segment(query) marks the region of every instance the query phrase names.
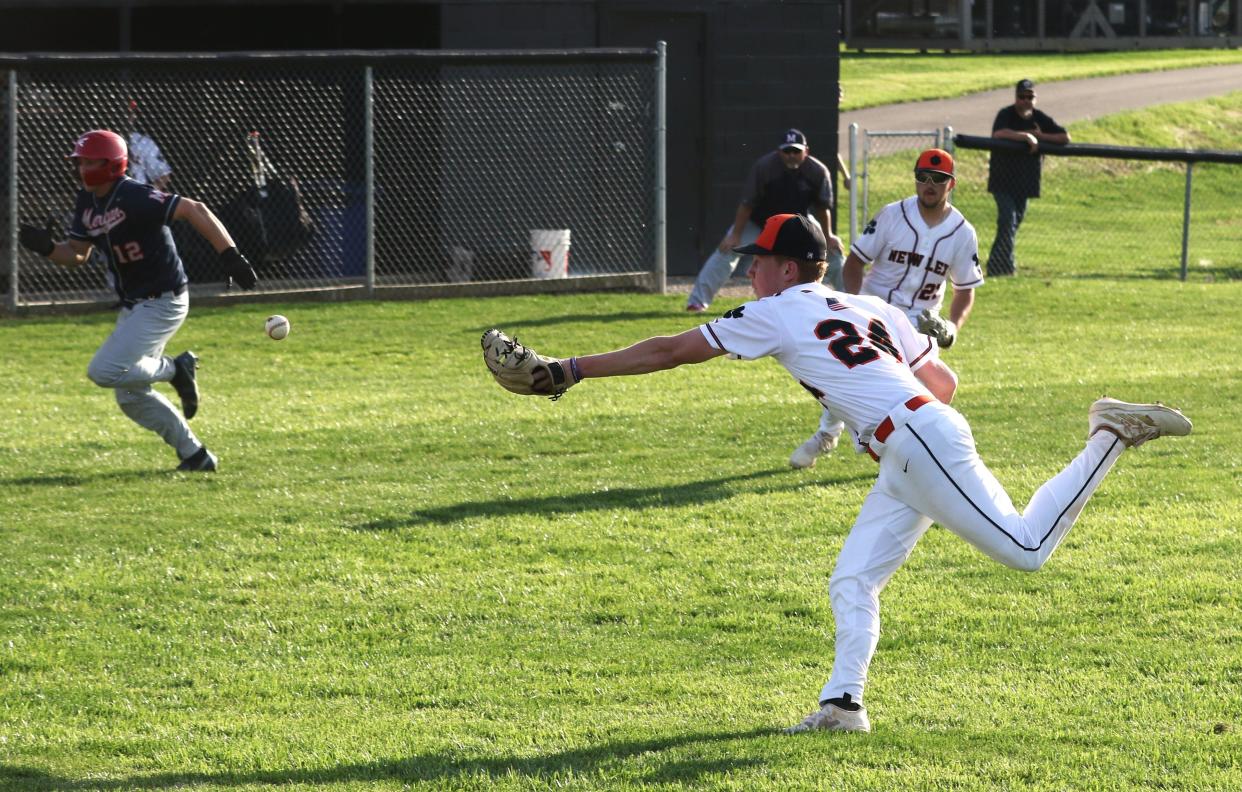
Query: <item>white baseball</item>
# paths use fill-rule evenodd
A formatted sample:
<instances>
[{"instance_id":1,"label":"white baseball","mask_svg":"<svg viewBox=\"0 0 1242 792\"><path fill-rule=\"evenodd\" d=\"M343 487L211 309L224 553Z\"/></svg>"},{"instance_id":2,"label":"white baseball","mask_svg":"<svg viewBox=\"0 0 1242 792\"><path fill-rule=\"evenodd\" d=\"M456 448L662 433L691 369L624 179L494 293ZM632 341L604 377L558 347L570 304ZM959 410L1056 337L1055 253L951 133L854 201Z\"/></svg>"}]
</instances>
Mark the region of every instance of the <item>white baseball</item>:
<instances>
[{"instance_id":1,"label":"white baseball","mask_svg":"<svg viewBox=\"0 0 1242 792\"><path fill-rule=\"evenodd\" d=\"M290 324L288 319L281 315L274 315L267 318L265 326L265 330L267 335L274 340L282 340L287 337L290 331Z\"/></svg>"}]
</instances>

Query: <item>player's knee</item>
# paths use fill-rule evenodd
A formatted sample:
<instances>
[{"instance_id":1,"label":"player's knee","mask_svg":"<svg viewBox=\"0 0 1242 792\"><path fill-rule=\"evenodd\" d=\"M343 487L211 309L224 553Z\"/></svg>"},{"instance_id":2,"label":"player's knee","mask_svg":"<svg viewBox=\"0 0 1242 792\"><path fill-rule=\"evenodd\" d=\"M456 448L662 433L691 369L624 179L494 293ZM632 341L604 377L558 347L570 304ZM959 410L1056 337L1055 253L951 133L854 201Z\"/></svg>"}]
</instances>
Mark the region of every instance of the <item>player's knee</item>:
<instances>
[{"instance_id":1,"label":"player's knee","mask_svg":"<svg viewBox=\"0 0 1242 792\"><path fill-rule=\"evenodd\" d=\"M1045 559L1040 552L1028 551L1024 551L1015 554L1007 565L1018 571L1030 573L1038 570L1043 566Z\"/></svg>"},{"instance_id":2,"label":"player's knee","mask_svg":"<svg viewBox=\"0 0 1242 792\"><path fill-rule=\"evenodd\" d=\"M98 386L108 388L115 387L120 378L124 374L124 370L114 365L110 365L94 358L87 367L87 377Z\"/></svg>"},{"instance_id":3,"label":"player's knee","mask_svg":"<svg viewBox=\"0 0 1242 792\"><path fill-rule=\"evenodd\" d=\"M871 587L856 575L848 573L834 572L829 583L829 590L830 600L835 606L842 605L856 605L870 600Z\"/></svg>"}]
</instances>

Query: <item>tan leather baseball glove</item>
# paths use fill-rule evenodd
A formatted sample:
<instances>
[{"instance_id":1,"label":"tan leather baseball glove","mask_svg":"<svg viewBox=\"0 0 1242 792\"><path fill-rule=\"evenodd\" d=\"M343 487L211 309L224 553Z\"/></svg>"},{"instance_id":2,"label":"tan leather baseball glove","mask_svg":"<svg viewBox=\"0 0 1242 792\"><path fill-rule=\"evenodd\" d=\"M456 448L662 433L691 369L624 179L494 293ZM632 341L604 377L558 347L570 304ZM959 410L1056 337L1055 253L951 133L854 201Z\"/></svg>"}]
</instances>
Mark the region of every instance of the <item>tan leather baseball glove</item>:
<instances>
[{"instance_id":1,"label":"tan leather baseball glove","mask_svg":"<svg viewBox=\"0 0 1242 792\"><path fill-rule=\"evenodd\" d=\"M570 387L578 382L569 360L559 360L540 355L497 329L491 329L484 333L481 340L484 362L496 381L508 391L522 395L543 395L556 400Z\"/></svg>"}]
</instances>

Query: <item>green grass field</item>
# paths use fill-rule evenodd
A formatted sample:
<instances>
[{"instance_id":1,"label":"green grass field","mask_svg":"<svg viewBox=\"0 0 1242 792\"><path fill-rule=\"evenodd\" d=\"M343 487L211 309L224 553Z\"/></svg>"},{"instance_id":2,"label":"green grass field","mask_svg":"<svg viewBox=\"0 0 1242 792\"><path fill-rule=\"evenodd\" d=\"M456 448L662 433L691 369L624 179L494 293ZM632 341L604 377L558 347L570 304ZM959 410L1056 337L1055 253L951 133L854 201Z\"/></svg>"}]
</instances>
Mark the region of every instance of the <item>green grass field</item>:
<instances>
[{"instance_id":1,"label":"green grass field","mask_svg":"<svg viewBox=\"0 0 1242 792\"><path fill-rule=\"evenodd\" d=\"M975 428L981 452L1020 503L1082 446L1088 404L1101 393L1180 404L1197 423L1192 438L1158 441L1124 456L1057 555L1035 576L1005 570L944 531L932 530L884 593L885 625L867 696L876 732L869 736L775 734L808 711L830 667L832 623L825 587L836 554L876 470L870 458L840 451L807 472L787 469L788 452L813 429L818 409L776 364L723 361L646 377L587 382L555 403L505 394L480 365L477 336L494 323L551 353L598 351L694 325L677 296L607 295L450 300L422 303L278 304L195 310L174 343L201 352L204 401L195 428L222 459L217 475L174 474L172 453L128 422L82 371L113 320L109 315L0 321L0 492L4 493L0 633L0 788L17 790L534 788L925 789L1236 789L1242 786L1242 634L1238 614L1242 386L1235 352L1242 283L1020 279L989 284L951 361L963 378L957 404ZM263 317L278 310L293 318L293 335L278 345L262 336Z\"/></svg>"},{"instance_id":2,"label":"green grass field","mask_svg":"<svg viewBox=\"0 0 1242 792\"><path fill-rule=\"evenodd\" d=\"M1079 53L945 53L902 51L859 52L842 49L840 65L840 81L846 90L842 108L848 110L907 101L914 97L924 100L955 97L986 90L1011 87L1019 74L1040 83L1063 80L1236 63L1242 62L1242 49L1138 50Z\"/></svg>"}]
</instances>

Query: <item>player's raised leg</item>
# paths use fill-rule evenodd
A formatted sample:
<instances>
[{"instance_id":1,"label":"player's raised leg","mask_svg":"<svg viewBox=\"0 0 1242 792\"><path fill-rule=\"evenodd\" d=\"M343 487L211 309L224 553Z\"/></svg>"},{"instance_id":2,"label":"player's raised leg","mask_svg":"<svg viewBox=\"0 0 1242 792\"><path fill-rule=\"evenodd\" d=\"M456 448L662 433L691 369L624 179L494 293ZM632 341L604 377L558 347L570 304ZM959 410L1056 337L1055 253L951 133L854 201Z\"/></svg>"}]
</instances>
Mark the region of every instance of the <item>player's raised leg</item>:
<instances>
[{"instance_id":1,"label":"player's raised leg","mask_svg":"<svg viewBox=\"0 0 1242 792\"><path fill-rule=\"evenodd\" d=\"M966 421L955 411L942 405L929 405L913 415L903 431L895 432L881 460L881 478L891 493L961 537L992 558L1015 569L1034 572L1044 564L1071 529L1087 501L1125 449L1162 435L1188 435L1192 424L1179 412L1168 407L1102 400L1092 407L1089 423L1089 438L1083 450L1059 473L1039 488L1021 515L1016 511L1006 491L978 456Z\"/></svg>"}]
</instances>

